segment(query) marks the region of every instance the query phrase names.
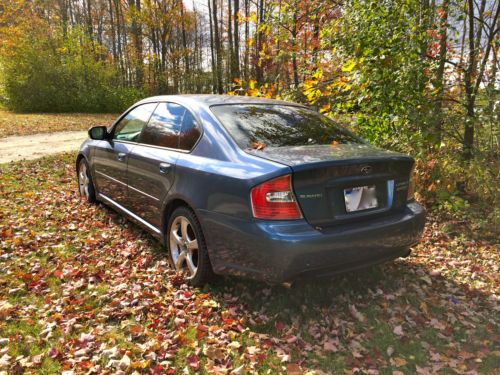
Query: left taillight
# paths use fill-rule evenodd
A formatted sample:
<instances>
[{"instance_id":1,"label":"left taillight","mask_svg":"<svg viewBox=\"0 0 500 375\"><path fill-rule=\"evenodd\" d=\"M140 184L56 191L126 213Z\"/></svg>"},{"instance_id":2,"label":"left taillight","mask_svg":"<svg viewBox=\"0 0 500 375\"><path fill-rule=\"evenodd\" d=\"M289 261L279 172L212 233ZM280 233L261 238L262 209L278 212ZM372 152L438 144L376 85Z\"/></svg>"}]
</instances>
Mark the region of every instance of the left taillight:
<instances>
[{"instance_id":1,"label":"left taillight","mask_svg":"<svg viewBox=\"0 0 500 375\"><path fill-rule=\"evenodd\" d=\"M293 220L303 218L300 209L293 192L291 175L285 175L263 183L254 187L251 191L251 199L253 214L256 219L275 220Z\"/></svg>"}]
</instances>

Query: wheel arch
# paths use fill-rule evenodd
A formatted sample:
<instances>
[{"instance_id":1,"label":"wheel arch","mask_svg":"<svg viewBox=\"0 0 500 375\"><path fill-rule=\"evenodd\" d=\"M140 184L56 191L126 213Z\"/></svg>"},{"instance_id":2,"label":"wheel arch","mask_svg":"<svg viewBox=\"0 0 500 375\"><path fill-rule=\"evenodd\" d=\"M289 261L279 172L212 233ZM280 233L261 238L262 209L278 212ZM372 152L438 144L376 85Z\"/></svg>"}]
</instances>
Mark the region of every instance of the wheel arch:
<instances>
[{"instance_id":1,"label":"wheel arch","mask_svg":"<svg viewBox=\"0 0 500 375\"><path fill-rule=\"evenodd\" d=\"M165 239L165 234L168 229L167 227L171 215L177 207L186 207L192 210L198 219L199 221L199 218L192 204L190 204L188 200L183 197L177 196L172 198L165 202L162 212L161 223L161 228L163 233L162 238L163 243Z\"/></svg>"},{"instance_id":2,"label":"wheel arch","mask_svg":"<svg viewBox=\"0 0 500 375\"><path fill-rule=\"evenodd\" d=\"M78 171L79 165L82 159L84 159L88 162L85 157L82 153L79 153L76 159L75 165L75 169L78 174Z\"/></svg>"}]
</instances>

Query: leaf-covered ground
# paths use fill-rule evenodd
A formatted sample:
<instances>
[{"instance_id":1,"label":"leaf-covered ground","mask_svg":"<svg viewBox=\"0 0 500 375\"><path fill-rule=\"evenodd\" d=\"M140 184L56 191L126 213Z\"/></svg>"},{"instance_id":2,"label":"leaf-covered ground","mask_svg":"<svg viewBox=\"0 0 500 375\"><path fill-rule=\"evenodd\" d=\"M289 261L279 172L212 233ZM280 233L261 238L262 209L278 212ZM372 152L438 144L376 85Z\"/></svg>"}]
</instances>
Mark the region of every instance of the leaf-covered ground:
<instances>
[{"instance_id":1,"label":"leaf-covered ground","mask_svg":"<svg viewBox=\"0 0 500 375\"><path fill-rule=\"evenodd\" d=\"M494 243L445 233L442 228L453 228L453 223L441 223L431 215L422 243L414 249L413 256L364 271L322 280L303 280L290 289L227 277L201 290L186 286L181 278L169 269L164 252L157 242L140 229L102 205L90 205L79 199L76 190L73 155L60 156L0 166L0 373L132 373L172 374L177 373L317 373L420 374L443 373L495 373L500 366L498 290L499 247Z\"/></svg>"},{"instance_id":2,"label":"leaf-covered ground","mask_svg":"<svg viewBox=\"0 0 500 375\"><path fill-rule=\"evenodd\" d=\"M49 133L62 131L79 130L86 130L90 127L96 125L110 125L116 119L117 115L113 114L77 114L73 113L65 114L21 114L3 110L0 109L0 138L13 135L29 135L37 133Z\"/></svg>"}]
</instances>

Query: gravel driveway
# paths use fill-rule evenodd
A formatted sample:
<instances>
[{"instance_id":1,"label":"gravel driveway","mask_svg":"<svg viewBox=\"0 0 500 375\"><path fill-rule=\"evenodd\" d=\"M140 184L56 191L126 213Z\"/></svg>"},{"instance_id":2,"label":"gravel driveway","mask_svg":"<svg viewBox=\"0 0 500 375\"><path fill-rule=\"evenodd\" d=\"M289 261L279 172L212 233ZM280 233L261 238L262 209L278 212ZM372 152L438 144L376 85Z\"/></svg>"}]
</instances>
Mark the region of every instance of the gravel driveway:
<instances>
[{"instance_id":1,"label":"gravel driveway","mask_svg":"<svg viewBox=\"0 0 500 375\"><path fill-rule=\"evenodd\" d=\"M37 134L26 136L13 136L0 138L0 163L4 163L26 159L36 159L48 155L63 152L77 150L82 143L88 136L87 131L69 131L67 132L61 132L46 134Z\"/></svg>"}]
</instances>

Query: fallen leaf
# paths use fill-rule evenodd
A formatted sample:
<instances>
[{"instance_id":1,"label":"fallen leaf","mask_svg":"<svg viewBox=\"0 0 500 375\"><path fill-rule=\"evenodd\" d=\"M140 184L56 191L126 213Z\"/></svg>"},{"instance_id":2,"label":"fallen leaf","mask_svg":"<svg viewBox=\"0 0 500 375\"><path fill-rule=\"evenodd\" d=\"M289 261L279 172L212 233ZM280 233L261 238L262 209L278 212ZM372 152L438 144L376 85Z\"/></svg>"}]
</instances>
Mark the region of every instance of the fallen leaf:
<instances>
[{"instance_id":1,"label":"fallen leaf","mask_svg":"<svg viewBox=\"0 0 500 375\"><path fill-rule=\"evenodd\" d=\"M394 326L393 333L399 336L403 336L404 334L404 333L403 329L401 325L399 325L395 327Z\"/></svg>"},{"instance_id":2,"label":"fallen leaf","mask_svg":"<svg viewBox=\"0 0 500 375\"><path fill-rule=\"evenodd\" d=\"M355 305L349 305L349 310L352 316L356 318L359 321L363 323L366 321L366 317L360 312L356 309Z\"/></svg>"},{"instance_id":3,"label":"fallen leaf","mask_svg":"<svg viewBox=\"0 0 500 375\"><path fill-rule=\"evenodd\" d=\"M290 363L286 365L286 371L288 375L302 375L303 373L303 369L302 371L301 367L297 364Z\"/></svg>"},{"instance_id":4,"label":"fallen leaf","mask_svg":"<svg viewBox=\"0 0 500 375\"><path fill-rule=\"evenodd\" d=\"M0 319L5 319L9 317L11 313L14 309L14 306L7 301L0 301Z\"/></svg>"}]
</instances>

